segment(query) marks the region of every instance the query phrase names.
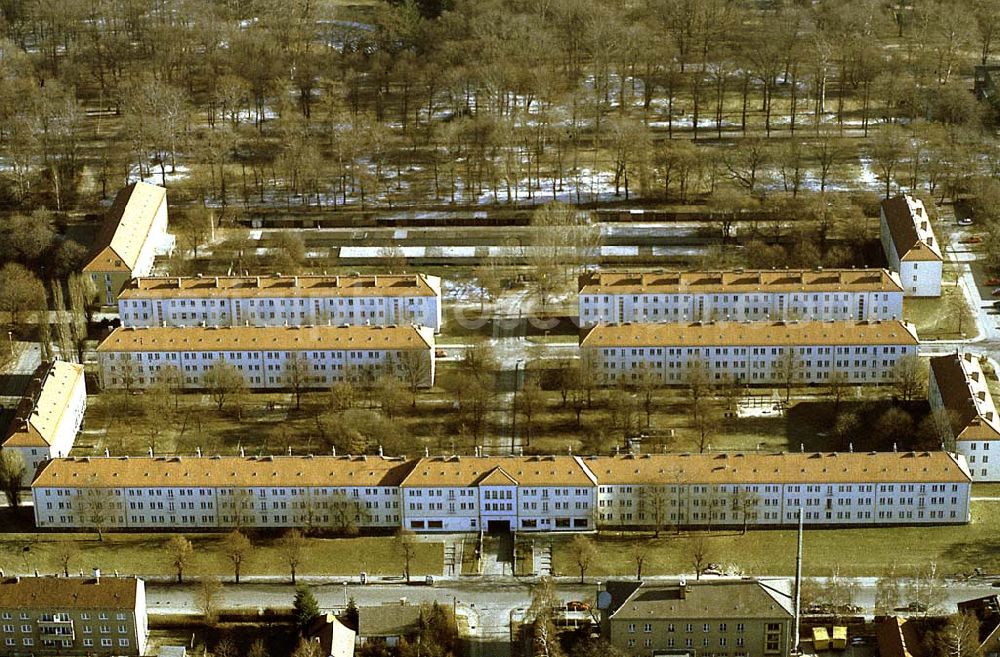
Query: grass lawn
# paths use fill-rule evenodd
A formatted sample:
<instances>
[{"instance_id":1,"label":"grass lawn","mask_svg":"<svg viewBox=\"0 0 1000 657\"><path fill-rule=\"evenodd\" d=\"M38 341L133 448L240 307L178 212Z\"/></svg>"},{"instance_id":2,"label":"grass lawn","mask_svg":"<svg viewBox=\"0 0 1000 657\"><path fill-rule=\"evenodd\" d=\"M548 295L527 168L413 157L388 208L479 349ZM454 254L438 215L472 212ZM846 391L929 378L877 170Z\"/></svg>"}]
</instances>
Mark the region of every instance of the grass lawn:
<instances>
[{"instance_id":1,"label":"grass lawn","mask_svg":"<svg viewBox=\"0 0 1000 657\"><path fill-rule=\"evenodd\" d=\"M61 572L60 555L68 549L73 556L69 565L70 572L100 568L107 573L166 575L174 573L166 546L172 534L105 534L103 542L93 533L64 534L28 533L0 534L0 567L7 572L31 573L36 569L43 574ZM401 575L403 568L392 537L369 537L350 538L310 538L297 571L301 575L356 575L363 571L376 575ZM195 548L195 557L188 573L211 573L231 578L233 568L220 549L221 534L199 534L188 535ZM287 575L289 570L274 537L254 538L252 555L243 568L242 575ZM443 546L436 542L418 542L411 568L413 576L440 575L443 567Z\"/></svg>"},{"instance_id":2,"label":"grass lawn","mask_svg":"<svg viewBox=\"0 0 1000 657\"><path fill-rule=\"evenodd\" d=\"M920 298L908 297L904 299L904 317L906 321L914 323L918 335L923 339L972 338L978 335L973 313L960 289L954 285L946 283L942 286L942 296L938 298ZM961 316L956 310L961 307ZM961 335L959 331L960 322L962 330Z\"/></svg>"},{"instance_id":3,"label":"grass lawn","mask_svg":"<svg viewBox=\"0 0 1000 657\"><path fill-rule=\"evenodd\" d=\"M972 524L955 526L866 528L862 529L807 529L804 538L804 574L816 576L828 575L835 564L845 576L873 576L881 574L892 564L900 575L910 574L935 561L944 575L968 572L977 566L992 572L1000 542L1000 502L972 502ZM737 568L749 575L791 575L794 571L796 530L750 530L745 536L730 530L712 532L709 539L709 561ZM692 534L662 534L658 540L648 534L620 536L609 532L597 540L599 555L586 574L599 577L634 575L635 567L630 554L637 539L648 547L643 571L649 575L690 573L694 571L689 554ZM569 538L554 542L553 566L559 576L578 574L568 550Z\"/></svg>"}]
</instances>

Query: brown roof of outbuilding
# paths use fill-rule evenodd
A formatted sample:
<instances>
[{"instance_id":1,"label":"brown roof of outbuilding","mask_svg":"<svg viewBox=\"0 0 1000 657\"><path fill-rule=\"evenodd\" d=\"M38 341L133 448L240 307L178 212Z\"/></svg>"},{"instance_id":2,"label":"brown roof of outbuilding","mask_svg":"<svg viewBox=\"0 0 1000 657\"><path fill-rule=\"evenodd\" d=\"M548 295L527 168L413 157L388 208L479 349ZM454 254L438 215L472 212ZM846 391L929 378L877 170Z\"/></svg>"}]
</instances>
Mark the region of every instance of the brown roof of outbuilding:
<instances>
[{"instance_id":1,"label":"brown roof of outbuilding","mask_svg":"<svg viewBox=\"0 0 1000 657\"><path fill-rule=\"evenodd\" d=\"M440 293L440 282L438 278L419 274L406 275L366 275L338 276L316 275L289 276L277 275L260 276L154 277L135 278L128 282L119 295L119 299L243 298L280 297L310 297L425 296L434 296Z\"/></svg>"},{"instance_id":2,"label":"brown roof of outbuilding","mask_svg":"<svg viewBox=\"0 0 1000 657\"><path fill-rule=\"evenodd\" d=\"M404 487L471 487L481 485L510 485L514 483L523 486L593 486L595 482L574 456L507 456L497 457L451 456L447 457L427 457L419 459L400 485Z\"/></svg>"},{"instance_id":3,"label":"brown roof of outbuilding","mask_svg":"<svg viewBox=\"0 0 1000 657\"><path fill-rule=\"evenodd\" d=\"M57 611L67 609L117 609L126 610L135 608L138 589L143 581L135 577L105 577L97 578L61 577L5 577L0 582L0 609L33 609Z\"/></svg>"},{"instance_id":4,"label":"brown roof of outbuilding","mask_svg":"<svg viewBox=\"0 0 1000 657\"><path fill-rule=\"evenodd\" d=\"M579 276L579 294L638 294L763 292L761 293L843 291L904 292L897 276L885 269L797 269L793 270L729 270L707 271L623 272L590 272Z\"/></svg>"},{"instance_id":5,"label":"brown roof of outbuilding","mask_svg":"<svg viewBox=\"0 0 1000 657\"><path fill-rule=\"evenodd\" d=\"M881 201L881 208L897 254L902 261L939 261L943 259L939 245L930 228L929 218L921 201L904 195ZM927 222L927 230L919 230L919 225L923 222ZM927 242L928 238L933 240L932 245ZM914 212L920 212L921 216L915 216Z\"/></svg>"},{"instance_id":6,"label":"brown roof of outbuilding","mask_svg":"<svg viewBox=\"0 0 1000 657\"><path fill-rule=\"evenodd\" d=\"M389 604L374 606L364 606L358 607L358 636L362 638L405 636L415 631L421 615L421 606L406 604Z\"/></svg>"},{"instance_id":7,"label":"brown roof of outbuilding","mask_svg":"<svg viewBox=\"0 0 1000 657\"><path fill-rule=\"evenodd\" d=\"M717 346L846 345L918 345L919 341L913 324L895 320L883 321L826 321L732 322L597 324L580 339L580 347L686 346L691 347Z\"/></svg>"},{"instance_id":8,"label":"brown roof of outbuilding","mask_svg":"<svg viewBox=\"0 0 1000 657\"><path fill-rule=\"evenodd\" d=\"M1000 420L986 381L985 376L972 354L965 353L934 357L930 358L930 371L940 393L943 405L954 436L960 440L1000 440Z\"/></svg>"},{"instance_id":9,"label":"brown roof of outbuilding","mask_svg":"<svg viewBox=\"0 0 1000 657\"><path fill-rule=\"evenodd\" d=\"M972 479L962 458L945 452L851 452L779 453L775 454L722 452L689 454L659 454L583 457L581 462L592 471L600 485L747 484L904 482L968 482Z\"/></svg>"},{"instance_id":10,"label":"brown roof of outbuilding","mask_svg":"<svg viewBox=\"0 0 1000 657\"><path fill-rule=\"evenodd\" d=\"M277 327L118 327L97 348L97 352L133 352L156 351L164 352L217 351L301 350L386 349L428 349L434 345L433 329L409 325L405 326L299 326Z\"/></svg>"},{"instance_id":11,"label":"brown roof of outbuilding","mask_svg":"<svg viewBox=\"0 0 1000 657\"><path fill-rule=\"evenodd\" d=\"M42 466L32 484L33 488L59 487L172 488L201 487L247 487L398 486L413 466L414 461L374 456L335 456L175 457L86 457L55 459Z\"/></svg>"}]
</instances>

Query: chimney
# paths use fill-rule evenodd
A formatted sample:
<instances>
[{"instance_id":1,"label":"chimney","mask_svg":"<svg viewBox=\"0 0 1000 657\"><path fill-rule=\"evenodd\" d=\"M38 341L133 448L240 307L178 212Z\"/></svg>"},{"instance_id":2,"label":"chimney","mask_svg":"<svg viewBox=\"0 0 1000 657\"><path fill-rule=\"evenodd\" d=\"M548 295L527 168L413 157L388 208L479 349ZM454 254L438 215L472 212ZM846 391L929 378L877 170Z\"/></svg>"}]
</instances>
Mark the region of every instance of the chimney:
<instances>
[{"instance_id":1,"label":"chimney","mask_svg":"<svg viewBox=\"0 0 1000 657\"><path fill-rule=\"evenodd\" d=\"M425 458L429 458L429 448L425 446ZM477 450L478 452L478 448L477 446Z\"/></svg>"},{"instance_id":2,"label":"chimney","mask_svg":"<svg viewBox=\"0 0 1000 657\"><path fill-rule=\"evenodd\" d=\"M93 576L96 581L97 585L98 584L100 583L101 571L99 568L94 568L93 571Z\"/></svg>"},{"instance_id":3,"label":"chimney","mask_svg":"<svg viewBox=\"0 0 1000 657\"><path fill-rule=\"evenodd\" d=\"M153 457L154 456L154 452L152 447L151 445L148 449L148 453L149 457Z\"/></svg>"},{"instance_id":4,"label":"chimney","mask_svg":"<svg viewBox=\"0 0 1000 657\"><path fill-rule=\"evenodd\" d=\"M214 278L214 283L216 288L219 288L219 277L217 276L215 277Z\"/></svg>"},{"instance_id":5,"label":"chimney","mask_svg":"<svg viewBox=\"0 0 1000 657\"><path fill-rule=\"evenodd\" d=\"M240 457L245 457L245 452L243 447L241 445L239 448Z\"/></svg>"},{"instance_id":6,"label":"chimney","mask_svg":"<svg viewBox=\"0 0 1000 657\"><path fill-rule=\"evenodd\" d=\"M383 449L381 445L379 445L378 449L378 453L379 457L383 457Z\"/></svg>"},{"instance_id":7,"label":"chimney","mask_svg":"<svg viewBox=\"0 0 1000 657\"><path fill-rule=\"evenodd\" d=\"M196 449L196 453L199 458L202 456L202 451L199 445Z\"/></svg>"},{"instance_id":8,"label":"chimney","mask_svg":"<svg viewBox=\"0 0 1000 657\"><path fill-rule=\"evenodd\" d=\"M332 456L336 456L336 448L334 445L332 448Z\"/></svg>"},{"instance_id":9,"label":"chimney","mask_svg":"<svg viewBox=\"0 0 1000 657\"><path fill-rule=\"evenodd\" d=\"M107 459L110 456L109 449L106 447L104 451L104 455Z\"/></svg>"},{"instance_id":10,"label":"chimney","mask_svg":"<svg viewBox=\"0 0 1000 657\"><path fill-rule=\"evenodd\" d=\"M686 579L682 579L678 583L679 598L682 600L686 599L687 593L687 586Z\"/></svg>"}]
</instances>

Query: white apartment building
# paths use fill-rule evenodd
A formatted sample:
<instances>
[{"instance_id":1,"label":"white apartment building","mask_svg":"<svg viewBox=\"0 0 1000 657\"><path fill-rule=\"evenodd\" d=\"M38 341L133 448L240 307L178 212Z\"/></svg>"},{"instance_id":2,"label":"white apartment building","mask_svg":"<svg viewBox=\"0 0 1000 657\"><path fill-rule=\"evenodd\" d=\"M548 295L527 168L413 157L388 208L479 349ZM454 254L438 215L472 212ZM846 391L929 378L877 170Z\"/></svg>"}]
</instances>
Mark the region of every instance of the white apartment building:
<instances>
[{"instance_id":1,"label":"white apartment building","mask_svg":"<svg viewBox=\"0 0 1000 657\"><path fill-rule=\"evenodd\" d=\"M930 375L928 381L928 400L938 426L943 442L966 458L974 481L1000 481L1000 419L984 373L980 366L978 357L970 353L956 354L930 358Z\"/></svg>"},{"instance_id":2,"label":"white apartment building","mask_svg":"<svg viewBox=\"0 0 1000 657\"><path fill-rule=\"evenodd\" d=\"M0 448L19 452L25 467L21 485L29 487L39 465L50 459L68 456L81 426L87 402L84 369L82 365L58 361L42 362L32 377L17 409Z\"/></svg>"},{"instance_id":3,"label":"white apartment building","mask_svg":"<svg viewBox=\"0 0 1000 657\"><path fill-rule=\"evenodd\" d=\"M205 387L204 377L214 365L224 362L232 365L243 374L246 385L251 389L325 388L339 381L373 382L381 373L389 373L422 387L433 386L435 370L433 328L416 326L298 326L294 327L182 327L117 328L97 348L100 382L104 389L143 389L154 385L172 371L186 390Z\"/></svg>"},{"instance_id":4,"label":"white apartment building","mask_svg":"<svg viewBox=\"0 0 1000 657\"><path fill-rule=\"evenodd\" d=\"M420 274L411 275L295 276L150 277L131 279L118 296L119 316L124 327L186 326L218 326L351 325L424 325L439 333L442 321L440 277Z\"/></svg>"},{"instance_id":5,"label":"white apartment building","mask_svg":"<svg viewBox=\"0 0 1000 657\"><path fill-rule=\"evenodd\" d=\"M886 383L893 381L893 368L902 357L918 353L919 342L913 325L901 321L851 322L732 322L596 325L580 341L581 357L588 361L602 384L613 385L620 381L631 382L650 375L665 385L682 385L687 382L689 371L698 364L705 368L710 380L739 382L750 385L778 385L790 380L796 385L827 382L836 372L847 384Z\"/></svg>"},{"instance_id":6,"label":"white apartment building","mask_svg":"<svg viewBox=\"0 0 1000 657\"><path fill-rule=\"evenodd\" d=\"M907 452L833 453L725 453L628 455L609 457L583 457L583 462L598 480L597 522L602 527L737 526L768 526L797 525L800 506L806 525L864 526L894 524L957 524L970 522L971 475L963 456L944 452Z\"/></svg>"},{"instance_id":7,"label":"white apartment building","mask_svg":"<svg viewBox=\"0 0 1000 657\"><path fill-rule=\"evenodd\" d=\"M935 236L924 204L919 200L907 195L903 195L882 201L880 211L880 238L890 270L898 273L906 296L931 297L940 296L943 259L940 243Z\"/></svg>"},{"instance_id":8,"label":"white apartment building","mask_svg":"<svg viewBox=\"0 0 1000 657\"><path fill-rule=\"evenodd\" d=\"M0 577L0 656L23 657L58 655L142 656L146 654L148 626L144 580L134 577L102 577L96 569L93 577Z\"/></svg>"},{"instance_id":9,"label":"white apartment building","mask_svg":"<svg viewBox=\"0 0 1000 657\"><path fill-rule=\"evenodd\" d=\"M52 460L42 469L32 485L36 524L39 528L174 529L285 527L325 528L339 531L401 527L402 523L400 483L414 462L373 456L175 457L85 457Z\"/></svg>"},{"instance_id":10,"label":"white apartment building","mask_svg":"<svg viewBox=\"0 0 1000 657\"><path fill-rule=\"evenodd\" d=\"M133 277L150 275L156 255L171 253L175 243L173 236L167 233L168 217L166 190L162 187L142 182L136 182L125 187L118 194L96 238L89 258L83 268L83 273L91 278L102 304L114 307L119 290Z\"/></svg>"},{"instance_id":11,"label":"white apartment building","mask_svg":"<svg viewBox=\"0 0 1000 657\"><path fill-rule=\"evenodd\" d=\"M579 280L579 323L583 328L602 323L648 322L821 320L892 320L902 318L903 289L897 274L881 269L820 269L813 270L761 270L630 272L593 272L582 275Z\"/></svg>"},{"instance_id":12,"label":"white apartment building","mask_svg":"<svg viewBox=\"0 0 1000 657\"><path fill-rule=\"evenodd\" d=\"M963 456L946 452L766 454L717 453L592 457L550 456L478 457L430 457L408 460L377 457L86 457L52 460L42 467L32 486L35 520L38 528L68 530L80 528L178 530L243 527L305 527L341 529L409 529L417 532L590 531L598 527L737 526L794 526L800 506L811 525L957 524L969 522L971 476Z\"/></svg>"},{"instance_id":13,"label":"white apartment building","mask_svg":"<svg viewBox=\"0 0 1000 657\"><path fill-rule=\"evenodd\" d=\"M405 528L417 531L467 532L484 531L592 531L595 505L595 479L577 458L569 456L535 456L479 457L451 456L419 459L401 483L401 497L404 504L403 515Z\"/></svg>"}]
</instances>

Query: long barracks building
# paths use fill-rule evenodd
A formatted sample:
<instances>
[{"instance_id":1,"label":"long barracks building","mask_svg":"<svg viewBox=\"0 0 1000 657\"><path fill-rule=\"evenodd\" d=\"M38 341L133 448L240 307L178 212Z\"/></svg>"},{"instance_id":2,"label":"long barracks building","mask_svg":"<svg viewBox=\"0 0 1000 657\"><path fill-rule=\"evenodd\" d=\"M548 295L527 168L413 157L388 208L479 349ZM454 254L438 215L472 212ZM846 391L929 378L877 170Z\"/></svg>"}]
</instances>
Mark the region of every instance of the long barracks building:
<instances>
[{"instance_id":1,"label":"long barracks building","mask_svg":"<svg viewBox=\"0 0 1000 657\"><path fill-rule=\"evenodd\" d=\"M194 389L205 387L204 377L216 363L225 362L235 366L250 389L286 389L299 385L303 387L327 387L339 381L365 381L385 372L427 388L434 383L434 336L432 328L418 326L302 326L298 327L213 327L117 328L97 348L99 374L102 387L106 389L145 389L159 382L167 366L175 368L183 388Z\"/></svg>"},{"instance_id":2,"label":"long barracks building","mask_svg":"<svg viewBox=\"0 0 1000 657\"><path fill-rule=\"evenodd\" d=\"M789 380L795 385L827 382L836 374L847 384L888 383L894 380L893 368L902 357L918 354L919 341L913 325L899 321L853 322L730 322L600 325L592 327L580 340L581 357L591 364L600 384L613 385L620 381L634 381L648 373L665 385L684 385L695 362L702 364L711 380L766 385L782 384Z\"/></svg>"},{"instance_id":3,"label":"long barracks building","mask_svg":"<svg viewBox=\"0 0 1000 657\"><path fill-rule=\"evenodd\" d=\"M430 327L439 333L442 322L440 277L420 274L405 275L373 275L333 276L326 275L272 276L157 277L135 278L128 282L118 296L119 317L125 327L192 326L222 326L367 325L416 324Z\"/></svg>"},{"instance_id":4,"label":"long barracks building","mask_svg":"<svg viewBox=\"0 0 1000 657\"><path fill-rule=\"evenodd\" d=\"M724 453L589 457L557 456L480 457L429 457L407 460L368 456L180 457L86 457L50 460L40 471L32 485L35 519L38 528L71 530L88 528L185 530L242 527L314 527L435 531L588 531L600 526L630 527L683 526L794 526L800 507L808 525L857 527L900 524L959 524L969 522L971 476L963 456L943 452L880 453Z\"/></svg>"},{"instance_id":5,"label":"long barracks building","mask_svg":"<svg viewBox=\"0 0 1000 657\"><path fill-rule=\"evenodd\" d=\"M904 292L898 274L882 269L820 269L811 270L739 270L717 271L593 272L582 275L579 280L579 321L582 328L602 323L657 322L820 320L857 321L893 320L902 318Z\"/></svg>"}]
</instances>

